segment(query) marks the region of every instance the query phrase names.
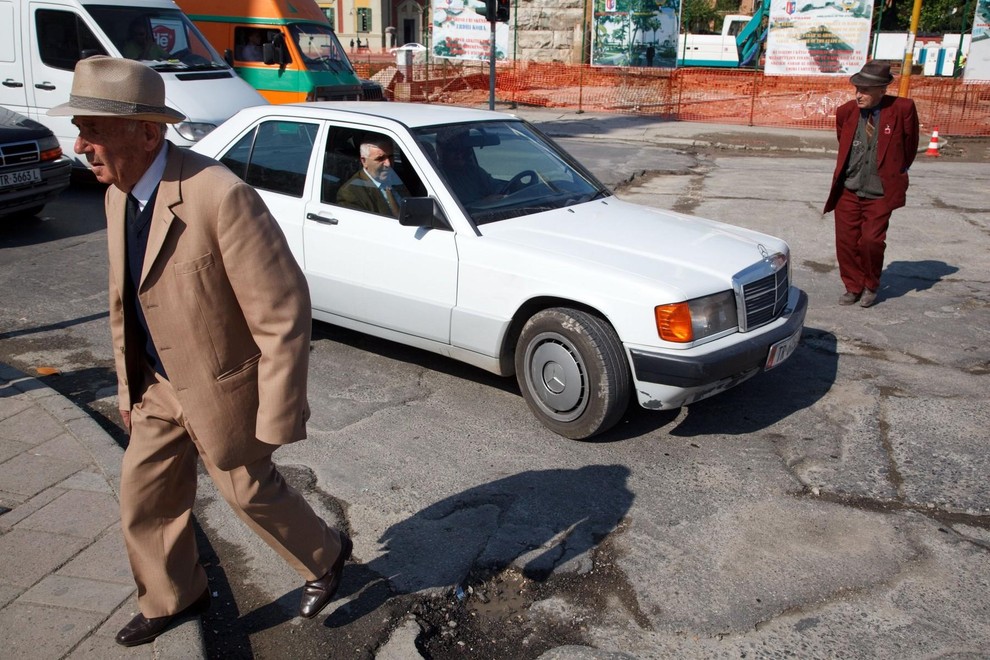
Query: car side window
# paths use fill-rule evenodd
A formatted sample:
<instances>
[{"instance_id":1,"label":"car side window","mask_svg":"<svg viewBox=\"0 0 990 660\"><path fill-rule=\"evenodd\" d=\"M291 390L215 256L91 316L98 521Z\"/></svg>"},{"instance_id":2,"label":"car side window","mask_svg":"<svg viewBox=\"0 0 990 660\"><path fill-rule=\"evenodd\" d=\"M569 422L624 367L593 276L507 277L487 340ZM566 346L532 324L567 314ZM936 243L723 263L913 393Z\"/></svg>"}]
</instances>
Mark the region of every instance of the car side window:
<instances>
[{"instance_id":1,"label":"car side window","mask_svg":"<svg viewBox=\"0 0 990 660\"><path fill-rule=\"evenodd\" d=\"M400 147L387 135L375 132L330 125L327 135L322 176L321 199L323 203L351 208L385 216L396 217L403 197L426 195L425 187Z\"/></svg>"},{"instance_id":2,"label":"car side window","mask_svg":"<svg viewBox=\"0 0 990 660\"><path fill-rule=\"evenodd\" d=\"M35 17L39 55L43 63L54 68L72 71L81 57L99 54L105 55L106 51L92 32L74 12L43 9L37 9Z\"/></svg>"},{"instance_id":3,"label":"car side window","mask_svg":"<svg viewBox=\"0 0 990 660\"><path fill-rule=\"evenodd\" d=\"M242 137L219 160L246 182L256 188L302 198L305 186L306 175L318 128L317 124L302 122L278 120L264 122Z\"/></svg>"},{"instance_id":4,"label":"car side window","mask_svg":"<svg viewBox=\"0 0 990 660\"><path fill-rule=\"evenodd\" d=\"M263 62L263 45L267 39L266 31L262 28L250 27L236 27L234 31L235 44L234 55L235 60L251 62Z\"/></svg>"}]
</instances>

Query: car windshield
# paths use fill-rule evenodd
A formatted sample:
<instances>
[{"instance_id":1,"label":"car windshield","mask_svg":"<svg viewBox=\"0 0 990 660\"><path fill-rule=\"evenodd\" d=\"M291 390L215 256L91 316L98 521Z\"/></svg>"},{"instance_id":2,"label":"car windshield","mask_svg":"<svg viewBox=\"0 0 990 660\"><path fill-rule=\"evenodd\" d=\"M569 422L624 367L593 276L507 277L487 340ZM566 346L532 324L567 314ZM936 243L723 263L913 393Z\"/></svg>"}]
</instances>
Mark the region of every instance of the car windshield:
<instances>
[{"instance_id":1,"label":"car windshield","mask_svg":"<svg viewBox=\"0 0 990 660\"><path fill-rule=\"evenodd\" d=\"M433 160L452 192L476 225L570 206L610 195L609 191L589 173L529 125L521 121L497 121L480 123L426 127L413 130L423 149Z\"/></svg>"},{"instance_id":2,"label":"car windshield","mask_svg":"<svg viewBox=\"0 0 990 660\"><path fill-rule=\"evenodd\" d=\"M329 71L337 73L353 72L351 65L339 41L330 27L314 23L298 23L290 25L290 31L303 58L306 68L311 71Z\"/></svg>"},{"instance_id":3,"label":"car windshield","mask_svg":"<svg viewBox=\"0 0 990 660\"><path fill-rule=\"evenodd\" d=\"M157 70L205 70L230 68L181 11L174 9L165 9L125 6L87 5L87 9L124 57L144 61Z\"/></svg>"}]
</instances>

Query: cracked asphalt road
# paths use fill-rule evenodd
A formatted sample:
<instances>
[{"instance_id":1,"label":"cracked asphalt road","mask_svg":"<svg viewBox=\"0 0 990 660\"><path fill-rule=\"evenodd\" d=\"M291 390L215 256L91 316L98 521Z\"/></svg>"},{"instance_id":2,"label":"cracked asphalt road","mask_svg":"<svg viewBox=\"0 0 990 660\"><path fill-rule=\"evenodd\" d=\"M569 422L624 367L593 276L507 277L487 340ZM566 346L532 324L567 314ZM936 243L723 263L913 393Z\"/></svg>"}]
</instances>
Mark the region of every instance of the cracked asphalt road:
<instances>
[{"instance_id":1,"label":"cracked asphalt road","mask_svg":"<svg viewBox=\"0 0 990 660\"><path fill-rule=\"evenodd\" d=\"M634 144L602 150L600 141L562 141L630 201L686 211L782 236L791 244L794 280L811 299L802 345L789 362L730 391L672 414L631 409L618 428L595 443L570 442L545 431L530 414L513 383L442 358L321 324L315 325L311 379L311 440L278 451L279 462L327 517L351 530L357 562L348 565L336 608L321 622L293 619L299 579L237 521L204 479L198 517L205 530L204 553L220 603L203 623L211 658L399 657L472 658L599 657L608 651L640 658L764 658L988 657L990 642L990 472L987 385L990 359L990 164L918 158L906 207L894 213L879 303L870 310L834 304L841 291L833 253L831 217L819 214L833 164L829 155L757 155ZM74 188L36 228L0 227L0 276L6 301L0 314L0 360L26 371L55 365L64 375L43 379L110 423L113 406L104 300L105 235L90 218L80 227L77 208L99 213L100 191ZM578 655L574 645L594 646L601 654Z\"/></svg>"}]
</instances>

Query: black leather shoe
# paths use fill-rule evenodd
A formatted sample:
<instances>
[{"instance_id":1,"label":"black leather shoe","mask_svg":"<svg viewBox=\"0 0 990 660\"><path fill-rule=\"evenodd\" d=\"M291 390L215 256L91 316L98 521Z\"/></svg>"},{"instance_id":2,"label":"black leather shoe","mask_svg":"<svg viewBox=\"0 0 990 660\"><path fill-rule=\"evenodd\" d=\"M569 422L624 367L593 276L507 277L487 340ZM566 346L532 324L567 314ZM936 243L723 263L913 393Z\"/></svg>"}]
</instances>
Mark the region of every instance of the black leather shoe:
<instances>
[{"instance_id":1,"label":"black leather shoe","mask_svg":"<svg viewBox=\"0 0 990 660\"><path fill-rule=\"evenodd\" d=\"M123 628L118 633L115 639L118 644L128 647L144 644L152 641L165 631L172 622L188 616L202 614L209 609L211 600L209 587L197 600L185 609L173 615L152 618L148 618L139 613Z\"/></svg>"},{"instance_id":2,"label":"black leather shoe","mask_svg":"<svg viewBox=\"0 0 990 660\"><path fill-rule=\"evenodd\" d=\"M317 615L332 599L340 585L343 568L345 563L352 553L353 544L346 534L341 533L341 551L328 573L316 580L308 581L304 584L299 609L299 615L304 618L311 618Z\"/></svg>"}]
</instances>

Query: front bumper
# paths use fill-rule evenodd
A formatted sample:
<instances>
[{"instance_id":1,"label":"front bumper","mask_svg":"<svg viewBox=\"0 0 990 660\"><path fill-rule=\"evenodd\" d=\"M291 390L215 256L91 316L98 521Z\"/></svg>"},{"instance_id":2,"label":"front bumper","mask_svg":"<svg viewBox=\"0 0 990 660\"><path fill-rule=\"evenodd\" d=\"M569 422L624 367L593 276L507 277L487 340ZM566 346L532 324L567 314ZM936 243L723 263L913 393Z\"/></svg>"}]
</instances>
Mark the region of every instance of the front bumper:
<instances>
[{"instance_id":1,"label":"front bumper","mask_svg":"<svg viewBox=\"0 0 990 660\"><path fill-rule=\"evenodd\" d=\"M717 342L686 351L669 351L661 353L637 347L627 348L633 371L635 385L640 405L649 409L670 409L686 405L729 389L764 370L770 346L801 332L807 310L808 300L806 293L795 287L791 287L786 308L776 321L751 332L737 333ZM725 340L732 341L727 346Z\"/></svg>"}]
</instances>

